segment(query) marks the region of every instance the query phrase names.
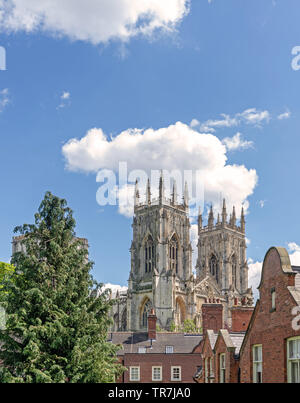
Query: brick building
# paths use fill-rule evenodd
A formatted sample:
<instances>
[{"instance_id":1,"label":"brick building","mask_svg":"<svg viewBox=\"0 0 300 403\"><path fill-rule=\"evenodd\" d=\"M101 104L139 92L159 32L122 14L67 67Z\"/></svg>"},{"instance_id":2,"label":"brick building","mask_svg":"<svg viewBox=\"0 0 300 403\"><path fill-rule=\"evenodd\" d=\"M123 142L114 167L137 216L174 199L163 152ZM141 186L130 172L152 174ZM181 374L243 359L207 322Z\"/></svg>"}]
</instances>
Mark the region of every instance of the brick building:
<instances>
[{"instance_id":1,"label":"brick building","mask_svg":"<svg viewBox=\"0 0 300 403\"><path fill-rule=\"evenodd\" d=\"M201 354L201 367L194 376L195 381L199 383L237 383L239 378L239 354L241 346L245 336L245 330L249 323L253 309L248 307L233 307L231 313L232 321L232 325L230 329L222 329L223 317L222 305L218 304L206 304L203 308L203 314L204 338L195 349L194 352Z\"/></svg>"},{"instance_id":2,"label":"brick building","mask_svg":"<svg viewBox=\"0 0 300 403\"><path fill-rule=\"evenodd\" d=\"M272 247L266 254L263 265L261 281L259 287L260 298L257 303L246 334L240 353L240 375L242 383L300 383L300 267L291 266L290 259L287 251L283 248Z\"/></svg>"},{"instance_id":3,"label":"brick building","mask_svg":"<svg viewBox=\"0 0 300 403\"><path fill-rule=\"evenodd\" d=\"M122 383L150 383L154 382L171 383L194 383L194 374L196 373L201 362L201 357L199 353L192 354L194 349L202 339L202 335L192 335L180 333L156 332L156 317L153 310L148 316L148 332L115 332L110 334L110 341L114 343L123 345L123 349L119 351L118 355L120 362L128 369L118 381Z\"/></svg>"}]
</instances>

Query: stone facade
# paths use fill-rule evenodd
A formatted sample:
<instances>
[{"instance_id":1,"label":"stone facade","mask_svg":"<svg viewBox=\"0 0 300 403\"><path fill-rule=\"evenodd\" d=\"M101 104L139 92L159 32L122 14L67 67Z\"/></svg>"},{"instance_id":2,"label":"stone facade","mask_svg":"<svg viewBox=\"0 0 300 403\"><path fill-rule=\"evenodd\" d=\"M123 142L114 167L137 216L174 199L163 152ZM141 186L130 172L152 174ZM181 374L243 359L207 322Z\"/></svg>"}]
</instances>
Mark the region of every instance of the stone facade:
<instances>
[{"instance_id":1,"label":"stone facade","mask_svg":"<svg viewBox=\"0 0 300 403\"><path fill-rule=\"evenodd\" d=\"M200 212L198 219L198 257L195 277L192 270L192 250L190 234L189 205L187 185L185 189L182 203L178 203L175 183L170 200L165 197L164 181L161 175L159 186L159 198L152 199L149 180L146 191L146 202L141 204L138 183L136 183L134 204L133 235L131 250L131 267L127 295L118 296L112 314L114 321L113 331L147 331L147 315L153 307L157 315L158 325L162 329L168 330L173 326L180 327L187 318L193 320L198 328L202 328L202 304L213 303L222 304L224 316L223 327L231 328L231 308L235 306L252 306L253 302L252 290L248 288L248 270L246 254L245 227L244 213L242 210L240 226L236 225L235 207L228 222L225 200L223 205L222 216L215 222L212 207L210 212L207 226L203 226L203 219Z\"/></svg>"}]
</instances>

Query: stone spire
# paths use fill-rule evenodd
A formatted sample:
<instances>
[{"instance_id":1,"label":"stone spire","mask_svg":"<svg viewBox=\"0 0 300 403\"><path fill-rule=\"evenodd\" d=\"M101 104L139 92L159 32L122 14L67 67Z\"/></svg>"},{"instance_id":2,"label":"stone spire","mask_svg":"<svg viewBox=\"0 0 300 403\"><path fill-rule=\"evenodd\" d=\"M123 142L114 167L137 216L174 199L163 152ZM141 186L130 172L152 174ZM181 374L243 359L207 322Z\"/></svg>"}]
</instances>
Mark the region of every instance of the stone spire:
<instances>
[{"instance_id":1,"label":"stone spire","mask_svg":"<svg viewBox=\"0 0 300 403\"><path fill-rule=\"evenodd\" d=\"M236 217L235 206L233 206L232 219L232 225L233 227L236 226Z\"/></svg>"},{"instance_id":2,"label":"stone spire","mask_svg":"<svg viewBox=\"0 0 300 403\"><path fill-rule=\"evenodd\" d=\"M223 203L222 216L222 225L225 226L227 222L227 214L226 205L226 201L227 200L223 199Z\"/></svg>"},{"instance_id":3,"label":"stone spire","mask_svg":"<svg viewBox=\"0 0 300 403\"><path fill-rule=\"evenodd\" d=\"M134 203L134 206L137 206L139 203L139 199L140 197L138 185L138 180L136 180L135 187Z\"/></svg>"},{"instance_id":4,"label":"stone spire","mask_svg":"<svg viewBox=\"0 0 300 403\"><path fill-rule=\"evenodd\" d=\"M211 206L208 219L208 227L211 228L214 226L214 217L212 204Z\"/></svg>"},{"instance_id":5,"label":"stone spire","mask_svg":"<svg viewBox=\"0 0 300 403\"><path fill-rule=\"evenodd\" d=\"M172 199L172 203L173 205L177 205L177 187L175 179L173 184Z\"/></svg>"},{"instance_id":6,"label":"stone spire","mask_svg":"<svg viewBox=\"0 0 300 403\"><path fill-rule=\"evenodd\" d=\"M200 231L203 227L203 221L201 212L201 208L199 207L198 222L198 228Z\"/></svg>"},{"instance_id":7,"label":"stone spire","mask_svg":"<svg viewBox=\"0 0 300 403\"><path fill-rule=\"evenodd\" d=\"M189 198L188 187L187 182L185 182L184 195L183 200L185 208L186 207L190 206L189 205Z\"/></svg>"},{"instance_id":8,"label":"stone spire","mask_svg":"<svg viewBox=\"0 0 300 403\"><path fill-rule=\"evenodd\" d=\"M244 234L245 232L245 220L244 209L242 206L241 217L241 221L240 219L241 226L241 230Z\"/></svg>"},{"instance_id":9,"label":"stone spire","mask_svg":"<svg viewBox=\"0 0 300 403\"><path fill-rule=\"evenodd\" d=\"M164 185L163 170L161 170L161 174L159 184L159 204L162 204L164 200Z\"/></svg>"},{"instance_id":10,"label":"stone spire","mask_svg":"<svg viewBox=\"0 0 300 403\"><path fill-rule=\"evenodd\" d=\"M220 214L218 213L217 221L217 225L221 224L220 223Z\"/></svg>"},{"instance_id":11,"label":"stone spire","mask_svg":"<svg viewBox=\"0 0 300 403\"><path fill-rule=\"evenodd\" d=\"M151 187L149 177L147 181L146 197L146 203L147 205L151 205Z\"/></svg>"}]
</instances>

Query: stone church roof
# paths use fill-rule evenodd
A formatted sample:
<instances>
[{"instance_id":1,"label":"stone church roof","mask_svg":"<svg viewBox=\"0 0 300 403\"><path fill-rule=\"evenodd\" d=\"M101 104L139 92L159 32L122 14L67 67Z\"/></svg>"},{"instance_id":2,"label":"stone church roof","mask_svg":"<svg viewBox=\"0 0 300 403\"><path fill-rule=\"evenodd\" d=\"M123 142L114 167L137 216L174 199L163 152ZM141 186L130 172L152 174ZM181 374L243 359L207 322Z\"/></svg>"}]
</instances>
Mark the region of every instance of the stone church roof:
<instances>
[{"instance_id":1,"label":"stone church roof","mask_svg":"<svg viewBox=\"0 0 300 403\"><path fill-rule=\"evenodd\" d=\"M130 353L139 353L139 348L146 348L146 353L157 354L162 354L166 353L166 346L173 346L173 354L185 354L192 353L194 349L200 342L203 338L203 336L198 334L171 333L165 332L158 332L156 335L156 340L152 341L148 339L148 333L140 332L114 332L109 335L109 341L115 344L119 344L123 345L123 349L118 352L118 355L122 355Z\"/></svg>"}]
</instances>

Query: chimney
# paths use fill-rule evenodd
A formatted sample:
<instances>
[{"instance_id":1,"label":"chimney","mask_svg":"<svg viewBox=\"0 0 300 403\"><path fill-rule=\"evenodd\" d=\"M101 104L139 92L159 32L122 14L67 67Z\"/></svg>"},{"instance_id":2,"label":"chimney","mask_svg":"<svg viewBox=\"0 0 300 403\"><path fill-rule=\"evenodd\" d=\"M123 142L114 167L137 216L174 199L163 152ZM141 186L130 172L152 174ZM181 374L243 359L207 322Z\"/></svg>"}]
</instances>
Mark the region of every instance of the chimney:
<instances>
[{"instance_id":1,"label":"chimney","mask_svg":"<svg viewBox=\"0 0 300 403\"><path fill-rule=\"evenodd\" d=\"M205 334L207 330L212 330L215 332L213 333L218 333L220 329L223 329L223 305L221 304L203 304L202 307L202 322L203 334Z\"/></svg>"},{"instance_id":2,"label":"chimney","mask_svg":"<svg viewBox=\"0 0 300 403\"><path fill-rule=\"evenodd\" d=\"M231 310L231 314L232 322L231 331L234 332L246 332L254 310L254 307L249 307L241 306L239 307L232 307Z\"/></svg>"},{"instance_id":3,"label":"chimney","mask_svg":"<svg viewBox=\"0 0 300 403\"><path fill-rule=\"evenodd\" d=\"M151 312L148 315L148 339L151 340L156 340L156 329L157 317L156 317L154 309L152 308Z\"/></svg>"}]
</instances>

